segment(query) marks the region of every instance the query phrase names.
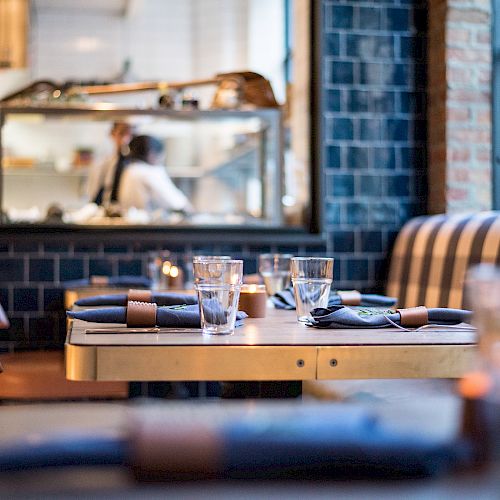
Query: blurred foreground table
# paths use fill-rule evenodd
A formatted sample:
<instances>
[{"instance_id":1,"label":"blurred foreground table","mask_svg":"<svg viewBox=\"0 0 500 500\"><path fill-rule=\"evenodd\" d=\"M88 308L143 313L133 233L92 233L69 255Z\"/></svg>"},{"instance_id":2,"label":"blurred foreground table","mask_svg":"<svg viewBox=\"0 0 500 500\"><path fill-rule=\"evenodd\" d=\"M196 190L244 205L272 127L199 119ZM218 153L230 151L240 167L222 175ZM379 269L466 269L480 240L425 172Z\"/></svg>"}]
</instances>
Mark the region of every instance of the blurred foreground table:
<instances>
[{"instance_id":1,"label":"blurred foreground table","mask_svg":"<svg viewBox=\"0 0 500 500\"><path fill-rule=\"evenodd\" d=\"M467 471L435 478L405 481L364 481L315 480L265 481L194 481L160 484L137 484L126 466L115 466L50 468L0 473L0 495L4 498L53 498L55 494L63 497L104 498L165 498L169 493L178 498L330 498L334 496L344 498L451 498L458 499L467 498L496 499L500 490L500 469L497 463L480 471ZM148 410L148 404L121 403L89 403L21 405L5 406L0 414L0 444L19 438L34 437L57 431L63 434L84 431L91 435L125 433L130 423L130 413ZM446 438L455 436L460 426L461 401L451 393L441 392L417 399L413 398L404 402L379 404L367 403L361 405L373 412L387 424L403 430L412 430ZM208 419L221 412L216 410L221 406L229 414L238 409L252 411L270 406L267 402L218 402L177 403L171 402L154 405L155 411L163 412L167 422L186 414L186 409ZM310 401L299 401L278 404L277 408L309 408L314 411ZM333 406L343 403L327 403Z\"/></svg>"},{"instance_id":2,"label":"blurred foreground table","mask_svg":"<svg viewBox=\"0 0 500 500\"><path fill-rule=\"evenodd\" d=\"M225 336L208 336L197 333L168 333L168 329L160 329L160 333L86 333L86 329L126 327L120 325L90 323L76 320L69 324L65 347L67 379L73 380L124 381L283 381L296 380L419 378L457 378L473 367L476 353L476 332L435 327L416 332L406 332L395 328L375 329L314 329L298 323L294 311L269 309L266 319L245 319L245 325L235 330L234 334Z\"/></svg>"}]
</instances>

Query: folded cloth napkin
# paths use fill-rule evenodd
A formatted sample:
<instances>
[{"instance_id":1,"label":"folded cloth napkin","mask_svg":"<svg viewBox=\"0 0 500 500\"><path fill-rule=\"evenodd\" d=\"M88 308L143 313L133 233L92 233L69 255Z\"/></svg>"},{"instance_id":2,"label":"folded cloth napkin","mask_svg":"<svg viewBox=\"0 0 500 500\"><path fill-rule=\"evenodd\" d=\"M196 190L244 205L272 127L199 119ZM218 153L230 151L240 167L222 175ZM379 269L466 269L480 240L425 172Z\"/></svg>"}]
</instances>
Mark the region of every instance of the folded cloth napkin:
<instances>
[{"instance_id":1,"label":"folded cloth napkin","mask_svg":"<svg viewBox=\"0 0 500 500\"><path fill-rule=\"evenodd\" d=\"M381 328L394 326L395 325L412 327L423 326L424 324L447 325L455 325L464 322L470 322L472 315L471 311L466 310L443 308L433 308L427 309L423 307L403 309L395 311L388 310L384 312L359 309L359 310L344 306L333 306L326 308L318 308L311 311L312 318L307 325L320 328ZM423 313L424 319L420 321L405 320L405 311L413 311L418 309L417 314Z\"/></svg>"},{"instance_id":2,"label":"folded cloth napkin","mask_svg":"<svg viewBox=\"0 0 500 500\"><path fill-rule=\"evenodd\" d=\"M88 286L134 287L142 287L149 288L151 285L151 279L141 276L119 276L115 277L101 276L94 276L89 279L83 279L67 281L63 282L63 287L67 289Z\"/></svg>"},{"instance_id":3,"label":"folded cloth napkin","mask_svg":"<svg viewBox=\"0 0 500 500\"><path fill-rule=\"evenodd\" d=\"M196 295L183 294L167 292L152 292L151 297L151 302L155 303L159 306L166 306L188 304L197 304L197 299ZM111 306L116 305L125 306L128 301L128 294L123 293L121 294L98 295L79 299L74 304L78 306Z\"/></svg>"},{"instance_id":4,"label":"folded cloth napkin","mask_svg":"<svg viewBox=\"0 0 500 500\"><path fill-rule=\"evenodd\" d=\"M201 328L199 306L197 305L186 305L184 306L165 306L156 308L156 321L154 326L172 328ZM68 317L96 323L116 323L123 324L127 323L127 307L111 307L100 309L91 309L80 311L67 311ZM214 324L222 324L226 323L227 310L226 312L215 299L212 303L205 304L204 310L208 320ZM241 325L247 316L246 312L238 311L236 317L236 326Z\"/></svg>"},{"instance_id":5,"label":"folded cloth napkin","mask_svg":"<svg viewBox=\"0 0 500 500\"><path fill-rule=\"evenodd\" d=\"M360 299L358 306L359 305L365 307L390 307L396 304L397 300L396 298L373 294L358 294ZM279 309L295 309L296 307L293 289L294 288L290 287L282 291L281 291L270 297L275 307ZM342 292L339 292L332 290L329 297L328 307L336 305L340 305L344 303L342 300ZM350 294L352 292L346 292Z\"/></svg>"}]
</instances>

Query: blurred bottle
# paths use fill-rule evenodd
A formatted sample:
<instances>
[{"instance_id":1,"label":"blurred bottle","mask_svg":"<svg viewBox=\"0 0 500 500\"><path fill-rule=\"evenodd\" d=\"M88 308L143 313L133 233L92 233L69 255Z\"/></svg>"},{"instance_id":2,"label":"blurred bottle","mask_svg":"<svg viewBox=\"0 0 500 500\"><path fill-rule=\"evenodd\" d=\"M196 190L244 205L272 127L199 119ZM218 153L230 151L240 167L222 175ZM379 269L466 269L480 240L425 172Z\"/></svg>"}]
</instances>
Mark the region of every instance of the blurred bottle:
<instances>
[{"instance_id":1,"label":"blurred bottle","mask_svg":"<svg viewBox=\"0 0 500 500\"><path fill-rule=\"evenodd\" d=\"M465 289L467 307L471 308L474 314L473 322L477 329L478 357L475 370L465 375L459 383L459 389L464 401L462 428L463 435L468 438L475 447L475 454L476 464L485 464L500 460L500 268L491 264L481 264L471 268L467 274Z\"/></svg>"}]
</instances>

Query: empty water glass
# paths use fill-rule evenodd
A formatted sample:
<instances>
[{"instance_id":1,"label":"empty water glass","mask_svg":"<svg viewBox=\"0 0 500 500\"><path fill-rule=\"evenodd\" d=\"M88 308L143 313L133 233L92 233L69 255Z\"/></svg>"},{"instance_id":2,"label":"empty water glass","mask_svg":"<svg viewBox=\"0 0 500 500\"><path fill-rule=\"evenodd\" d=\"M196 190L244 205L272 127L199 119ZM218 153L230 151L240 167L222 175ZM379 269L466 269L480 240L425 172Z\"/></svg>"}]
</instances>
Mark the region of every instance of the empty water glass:
<instances>
[{"instance_id":1,"label":"empty water glass","mask_svg":"<svg viewBox=\"0 0 500 500\"><path fill-rule=\"evenodd\" d=\"M259 273L263 278L267 294L271 296L289 287L290 283L290 261L293 256L290 254L263 254L259 256Z\"/></svg>"},{"instance_id":2,"label":"empty water glass","mask_svg":"<svg viewBox=\"0 0 500 500\"><path fill-rule=\"evenodd\" d=\"M474 311L474 317L473 321L478 330L478 339L479 353L483 362L498 373L500 376L500 267L496 266L492 264L482 263L471 268L467 273L465 290L466 296L466 306Z\"/></svg>"},{"instance_id":3,"label":"empty water glass","mask_svg":"<svg viewBox=\"0 0 500 500\"><path fill-rule=\"evenodd\" d=\"M225 260L198 260L193 262L195 289L197 293L200 311L202 330L204 334L217 335L233 333L234 329L241 285L243 276L243 260Z\"/></svg>"},{"instance_id":4,"label":"empty water glass","mask_svg":"<svg viewBox=\"0 0 500 500\"><path fill-rule=\"evenodd\" d=\"M303 257L295 257L291 259L291 275L293 286L296 306L297 320L303 322L307 322L311 317L310 311L316 308L323 308L327 307L331 286L333 279L333 258Z\"/></svg>"}]
</instances>

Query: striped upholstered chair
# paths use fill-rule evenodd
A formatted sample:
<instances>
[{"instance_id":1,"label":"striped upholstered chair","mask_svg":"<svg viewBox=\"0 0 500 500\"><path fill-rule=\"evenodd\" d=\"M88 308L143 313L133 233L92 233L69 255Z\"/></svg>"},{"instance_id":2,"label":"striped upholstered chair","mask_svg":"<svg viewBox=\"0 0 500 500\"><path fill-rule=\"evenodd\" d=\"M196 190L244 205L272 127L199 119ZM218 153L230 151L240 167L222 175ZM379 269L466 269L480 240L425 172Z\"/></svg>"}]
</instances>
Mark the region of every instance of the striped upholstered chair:
<instances>
[{"instance_id":1,"label":"striped upholstered chair","mask_svg":"<svg viewBox=\"0 0 500 500\"><path fill-rule=\"evenodd\" d=\"M500 263L500 212L482 212L474 214L444 215L424 216L415 218L406 223L398 235L392 254L386 293L399 298L398 307L411 307L421 305L429 307L445 307L460 308L465 307L463 288L466 271L471 265L481 262Z\"/></svg>"}]
</instances>

